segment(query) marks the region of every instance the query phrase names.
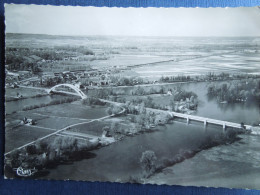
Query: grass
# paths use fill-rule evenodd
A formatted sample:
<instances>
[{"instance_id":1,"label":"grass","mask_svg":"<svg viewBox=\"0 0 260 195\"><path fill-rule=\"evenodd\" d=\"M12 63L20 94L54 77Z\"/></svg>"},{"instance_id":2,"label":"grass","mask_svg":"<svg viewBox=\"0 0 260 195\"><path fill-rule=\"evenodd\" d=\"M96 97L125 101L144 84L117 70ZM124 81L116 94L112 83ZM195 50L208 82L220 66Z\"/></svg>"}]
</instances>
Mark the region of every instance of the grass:
<instances>
[{"instance_id":1,"label":"grass","mask_svg":"<svg viewBox=\"0 0 260 195\"><path fill-rule=\"evenodd\" d=\"M97 136L101 136L103 132L102 128L109 125L109 123L101 121L102 122L98 121L96 121L86 124L80 125L76 127L69 129L69 131L83 133L89 134Z\"/></svg>"},{"instance_id":2,"label":"grass","mask_svg":"<svg viewBox=\"0 0 260 195\"><path fill-rule=\"evenodd\" d=\"M82 106L80 102L75 102L71 103L68 103L64 104L56 105L45 107L40 108L36 110L37 113L51 115L55 116L68 117L74 118L93 119L100 118L106 116L107 116L106 109L108 107L104 106L98 106L92 107L83 105Z\"/></svg>"},{"instance_id":3,"label":"grass","mask_svg":"<svg viewBox=\"0 0 260 195\"><path fill-rule=\"evenodd\" d=\"M7 152L13 149L21 146L37 139L44 136L49 134L53 132L54 131L49 131L45 129L41 129L23 125L18 127L17 127L5 132L5 151Z\"/></svg>"}]
</instances>

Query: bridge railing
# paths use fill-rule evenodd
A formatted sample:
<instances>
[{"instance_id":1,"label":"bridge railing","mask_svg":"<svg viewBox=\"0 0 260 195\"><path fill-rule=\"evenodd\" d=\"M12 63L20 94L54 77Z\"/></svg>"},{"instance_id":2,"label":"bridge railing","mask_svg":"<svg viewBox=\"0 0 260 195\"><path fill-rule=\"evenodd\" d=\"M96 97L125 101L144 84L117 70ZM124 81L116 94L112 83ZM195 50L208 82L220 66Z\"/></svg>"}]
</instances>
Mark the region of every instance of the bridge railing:
<instances>
[{"instance_id":1,"label":"bridge railing","mask_svg":"<svg viewBox=\"0 0 260 195\"><path fill-rule=\"evenodd\" d=\"M212 124L221 125L224 127L222 128L228 127L232 127L242 129L240 128L244 128L240 125L242 124L226 121L214 119L203 117L192 115L185 114L174 112L170 112L171 116L173 117L184 118L188 120L193 120L197 121L204 122L204 124L210 123ZM243 126L247 129L251 129L251 127L252 126L248 125Z\"/></svg>"}]
</instances>

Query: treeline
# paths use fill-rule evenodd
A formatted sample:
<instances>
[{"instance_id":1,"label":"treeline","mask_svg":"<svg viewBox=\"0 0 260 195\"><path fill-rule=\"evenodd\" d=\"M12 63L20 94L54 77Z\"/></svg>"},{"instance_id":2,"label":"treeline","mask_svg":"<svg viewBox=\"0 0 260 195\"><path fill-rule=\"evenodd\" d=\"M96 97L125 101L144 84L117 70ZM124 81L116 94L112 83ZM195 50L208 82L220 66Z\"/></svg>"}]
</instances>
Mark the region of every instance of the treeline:
<instances>
[{"instance_id":1,"label":"treeline","mask_svg":"<svg viewBox=\"0 0 260 195\"><path fill-rule=\"evenodd\" d=\"M219 85L215 84L208 86L207 93L210 98L215 98L220 102L224 102L224 101L232 103L235 102L244 102L248 101L260 100L260 80L258 79L247 79L235 82L237 81L232 81L228 83L223 83Z\"/></svg>"},{"instance_id":2,"label":"treeline","mask_svg":"<svg viewBox=\"0 0 260 195\"><path fill-rule=\"evenodd\" d=\"M127 77L115 76L111 76L110 79L111 79L111 83L115 84L117 86L133 86L139 84L143 84L144 82L142 78L138 77L139 78L133 77Z\"/></svg>"},{"instance_id":3,"label":"treeline","mask_svg":"<svg viewBox=\"0 0 260 195\"><path fill-rule=\"evenodd\" d=\"M162 76L159 81L164 82L170 82L168 83L173 82L181 82L190 81L192 80L190 76L179 75L177 76Z\"/></svg>"},{"instance_id":4,"label":"treeline","mask_svg":"<svg viewBox=\"0 0 260 195\"><path fill-rule=\"evenodd\" d=\"M66 103L70 103L79 99L77 97L73 98L75 97L67 97L69 98L65 98L58 100L52 100L51 102L47 103L43 103L36 105L34 105L24 106L25 107L21 110L25 111L39 108L48 106L61 104Z\"/></svg>"},{"instance_id":5,"label":"treeline","mask_svg":"<svg viewBox=\"0 0 260 195\"><path fill-rule=\"evenodd\" d=\"M162 86L160 87L151 87L148 91L144 89L146 88L144 87L138 86L137 88L132 90L131 93L131 95L137 95L139 96L144 95L159 94L166 94L167 92L166 88ZM170 90L169 88L168 91Z\"/></svg>"},{"instance_id":6,"label":"treeline","mask_svg":"<svg viewBox=\"0 0 260 195\"><path fill-rule=\"evenodd\" d=\"M173 76L163 76L158 80L161 82L171 83L174 82L181 82L198 81L214 81L233 80L241 79L256 78L260 78L260 75L248 74L240 74L242 73L235 74L231 74L223 72L218 74L213 72L210 72L205 75L199 75L191 77L192 76L186 75L188 76L183 75Z\"/></svg>"},{"instance_id":7,"label":"treeline","mask_svg":"<svg viewBox=\"0 0 260 195\"><path fill-rule=\"evenodd\" d=\"M84 55L94 55L95 53L91 50L90 49L83 46L79 46L79 47L67 45L65 46L55 46L54 49L60 51L73 52L80 53Z\"/></svg>"},{"instance_id":8,"label":"treeline","mask_svg":"<svg viewBox=\"0 0 260 195\"><path fill-rule=\"evenodd\" d=\"M139 86L134 88L130 91L128 91L124 89L116 88L106 88L98 90L95 90L94 95L95 97L102 98L106 98L109 96L128 95L132 95L139 96L157 94L167 94L167 92L169 92L178 91L182 89L179 87L167 88L163 86L149 87L149 91L145 88L147 87Z\"/></svg>"}]
</instances>

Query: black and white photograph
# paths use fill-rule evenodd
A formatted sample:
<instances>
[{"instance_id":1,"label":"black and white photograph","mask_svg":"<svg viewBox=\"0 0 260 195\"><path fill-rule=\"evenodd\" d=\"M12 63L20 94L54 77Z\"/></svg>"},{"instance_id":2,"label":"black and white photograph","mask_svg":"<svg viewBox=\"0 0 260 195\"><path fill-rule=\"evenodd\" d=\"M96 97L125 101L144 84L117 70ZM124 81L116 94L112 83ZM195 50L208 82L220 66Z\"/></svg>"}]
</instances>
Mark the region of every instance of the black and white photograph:
<instances>
[{"instance_id":1,"label":"black and white photograph","mask_svg":"<svg viewBox=\"0 0 260 195\"><path fill-rule=\"evenodd\" d=\"M260 189L260 21L260 7L213 8L125 8L5 4L5 138L4 171L6 179L68 180L170 185L218 187L248 189Z\"/></svg>"}]
</instances>

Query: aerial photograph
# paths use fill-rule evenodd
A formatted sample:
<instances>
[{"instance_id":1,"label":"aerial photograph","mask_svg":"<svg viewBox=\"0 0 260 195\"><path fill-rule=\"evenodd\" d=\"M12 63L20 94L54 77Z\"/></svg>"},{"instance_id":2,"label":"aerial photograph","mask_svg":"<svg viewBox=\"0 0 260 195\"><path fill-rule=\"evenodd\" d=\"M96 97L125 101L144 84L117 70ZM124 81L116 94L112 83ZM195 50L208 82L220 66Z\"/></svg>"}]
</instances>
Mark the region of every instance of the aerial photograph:
<instances>
[{"instance_id":1,"label":"aerial photograph","mask_svg":"<svg viewBox=\"0 0 260 195\"><path fill-rule=\"evenodd\" d=\"M5 4L5 149L4 170L5 178L90 181L150 184L260 189L260 36L260 7L218 8L123 8Z\"/></svg>"}]
</instances>

